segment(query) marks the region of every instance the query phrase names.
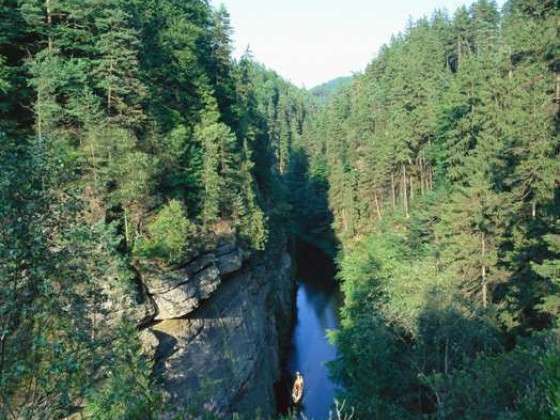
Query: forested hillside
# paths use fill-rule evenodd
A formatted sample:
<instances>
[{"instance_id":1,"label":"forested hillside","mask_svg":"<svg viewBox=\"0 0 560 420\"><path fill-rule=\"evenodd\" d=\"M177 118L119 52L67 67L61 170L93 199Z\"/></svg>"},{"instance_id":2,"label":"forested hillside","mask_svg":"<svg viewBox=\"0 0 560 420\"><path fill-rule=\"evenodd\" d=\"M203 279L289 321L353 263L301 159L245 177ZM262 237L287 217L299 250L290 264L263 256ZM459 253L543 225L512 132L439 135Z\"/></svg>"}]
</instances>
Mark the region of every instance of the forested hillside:
<instances>
[{"instance_id":1,"label":"forested hillside","mask_svg":"<svg viewBox=\"0 0 560 420\"><path fill-rule=\"evenodd\" d=\"M451 18L441 11L415 22L383 48L370 66L306 125L300 145L309 157L309 177L328 186L328 202L334 218L334 230L342 245L339 274L345 296L342 329L333 336L341 354L331 370L346 388L341 396L360 418L505 418L558 418L560 414L560 357L558 329L560 310L560 131L560 3L554 0L509 0L501 13L493 1L478 0L470 8L462 7Z\"/></svg>"},{"instance_id":2,"label":"forested hillside","mask_svg":"<svg viewBox=\"0 0 560 420\"><path fill-rule=\"evenodd\" d=\"M326 103L332 96L341 90L345 88L350 86L352 82L352 76L348 76L346 77L340 77L315 87L310 90L310 93L322 104Z\"/></svg>"},{"instance_id":3,"label":"forested hillside","mask_svg":"<svg viewBox=\"0 0 560 420\"><path fill-rule=\"evenodd\" d=\"M441 11L413 23L384 46L362 75L342 78L309 91L298 89L253 59L249 50L238 60L232 59L232 29L228 12L201 0L5 0L0 2L0 418L61 418L76 414L95 419L131 419L223 415L252 384L261 387L278 379L278 365L263 367L255 354L279 354L290 325L278 325L278 307L293 308L294 282L286 237L311 243L338 257L339 278L344 297L341 328L332 335L339 357L330 367L349 419L395 418L552 419L560 417L560 6L559 0L508 0L501 11L492 0L478 0L450 16ZM164 375L184 396L196 387L200 392L172 405L162 383ZM238 405L254 414L256 394ZM234 351L251 350L238 365ZM206 391L218 388L221 406ZM216 306L202 307L212 294Z\"/></svg>"},{"instance_id":4,"label":"forested hillside","mask_svg":"<svg viewBox=\"0 0 560 420\"><path fill-rule=\"evenodd\" d=\"M237 62L232 59L230 18L224 7L214 10L204 0L95 0L4 0L0 7L0 418L60 418L78 410L93 418L149 418L164 410L157 386L152 384L151 367L140 348L137 328L151 321L135 309L141 298L139 278L143 261L169 267L188 261L191 255L214 244L220 236L232 235L252 250L262 250L280 222L290 217L284 206L285 189L279 181L285 171L293 139L300 134L306 115L304 104L308 95L253 61L249 52Z\"/></svg>"}]
</instances>

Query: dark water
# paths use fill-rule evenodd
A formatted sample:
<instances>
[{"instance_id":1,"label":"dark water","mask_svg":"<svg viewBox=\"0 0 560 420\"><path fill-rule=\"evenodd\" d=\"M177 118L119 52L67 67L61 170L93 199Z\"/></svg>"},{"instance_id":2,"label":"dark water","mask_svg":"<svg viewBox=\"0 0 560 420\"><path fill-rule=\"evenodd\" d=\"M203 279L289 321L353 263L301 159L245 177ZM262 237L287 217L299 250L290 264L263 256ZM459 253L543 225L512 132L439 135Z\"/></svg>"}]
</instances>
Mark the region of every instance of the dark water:
<instances>
[{"instance_id":1,"label":"dark water","mask_svg":"<svg viewBox=\"0 0 560 420\"><path fill-rule=\"evenodd\" d=\"M334 278L335 268L331 260L318 250L301 244L298 248L297 257L299 282L297 292L297 318L293 333L291 350L286 365L286 371L284 381L284 389L289 390L296 370L303 374L305 384L303 403L296 409L309 419L318 420L328 419L330 410L335 396L336 386L329 377L328 369L325 363L335 359L337 354L336 347L332 346L327 337L327 331L335 329L339 326L338 309L340 301L340 294ZM280 411L285 413L288 407L289 396L284 396L284 401L280 401Z\"/></svg>"}]
</instances>

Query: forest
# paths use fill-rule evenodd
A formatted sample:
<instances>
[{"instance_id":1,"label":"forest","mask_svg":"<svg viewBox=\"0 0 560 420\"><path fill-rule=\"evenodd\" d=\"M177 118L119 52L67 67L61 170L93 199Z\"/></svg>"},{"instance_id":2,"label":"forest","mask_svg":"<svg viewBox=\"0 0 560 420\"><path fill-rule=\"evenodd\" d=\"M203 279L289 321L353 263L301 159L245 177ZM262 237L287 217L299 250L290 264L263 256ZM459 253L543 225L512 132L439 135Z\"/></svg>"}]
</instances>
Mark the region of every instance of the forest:
<instances>
[{"instance_id":1,"label":"forest","mask_svg":"<svg viewBox=\"0 0 560 420\"><path fill-rule=\"evenodd\" d=\"M224 8L212 9L206 1L42 0L2 0L0 7L0 292L0 418L62 418L81 408L88 418L147 418L161 412L161 399L152 381L150 361L142 355L136 325L142 324L144 315L133 309L138 297L138 277L144 261L153 260L170 265L186 261L192 253L216 240L217 232L232 232L252 250L261 250L274 233L273 225L288 219L281 177L288 164L289 142L301 132L306 115L305 94L253 60L249 51L238 62L232 59L230 16Z\"/></svg>"},{"instance_id":2,"label":"forest","mask_svg":"<svg viewBox=\"0 0 560 420\"><path fill-rule=\"evenodd\" d=\"M294 86L254 59L249 48L239 60L233 57L233 30L227 10L203 0L0 0L0 419L43 418L141 419L166 417L170 403L140 336L155 320L140 309L150 297L141 281L151 267L174 269L221 245L222 237L234 237L250 255L263 256L284 237L313 244L336 259L343 298L340 327L329 336L338 349L338 358L329 365L331 375L341 386L338 398L347 409L339 418L376 419L434 418L503 419L560 419L560 0L508 0L501 11L493 0L478 0L450 15L442 10L415 21L383 47L364 72L308 91ZM185 407L189 413L176 418L211 418L205 407Z\"/></svg>"},{"instance_id":3,"label":"forest","mask_svg":"<svg viewBox=\"0 0 560 420\"><path fill-rule=\"evenodd\" d=\"M560 143L560 2L543 0L510 0L500 13L494 1L480 0L468 8L461 8L451 17L440 11L410 24L404 33L394 36L352 85L334 96L326 107L308 121L299 145L309 157L309 177L328 186L328 204L332 212L334 233L340 242L339 275L345 297L342 328L333 334L341 354L331 367L334 375L346 386L342 396L355 409L358 418L554 418L560 417L560 362L558 322L560 311L559 149Z\"/></svg>"}]
</instances>

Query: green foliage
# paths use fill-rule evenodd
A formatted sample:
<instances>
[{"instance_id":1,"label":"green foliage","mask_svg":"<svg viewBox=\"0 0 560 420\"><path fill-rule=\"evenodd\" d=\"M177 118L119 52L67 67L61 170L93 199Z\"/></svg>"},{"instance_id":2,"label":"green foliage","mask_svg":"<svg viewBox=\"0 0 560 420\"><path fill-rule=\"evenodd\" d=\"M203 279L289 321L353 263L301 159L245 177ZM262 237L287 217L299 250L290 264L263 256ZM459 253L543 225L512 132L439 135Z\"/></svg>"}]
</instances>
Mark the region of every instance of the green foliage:
<instances>
[{"instance_id":1,"label":"green foliage","mask_svg":"<svg viewBox=\"0 0 560 420\"><path fill-rule=\"evenodd\" d=\"M91 390L88 396L84 414L89 418L97 420L116 419L155 419L160 408L161 402L158 394L151 388L154 386L150 378L151 367L142 354L138 340L132 342L130 337L134 337L134 326L123 324L117 332L117 337L112 343L113 366L106 371L105 378L98 388Z\"/></svg>"},{"instance_id":2,"label":"green foliage","mask_svg":"<svg viewBox=\"0 0 560 420\"><path fill-rule=\"evenodd\" d=\"M191 247L220 235L233 233L246 248L263 251L272 225L268 214L276 214L286 201L278 168L288 166L291 143L300 134L306 115L306 94L246 57L238 63L232 59L231 26L226 8L213 9L207 1L78 0L8 0L0 3L0 263L0 418L49 418L69 416L78 404L85 404L91 418L158 418L158 393L152 383L152 367L141 357L136 332L141 321L134 308L149 297L134 284L134 257L160 259L171 264L181 263Z\"/></svg>"},{"instance_id":3,"label":"green foliage","mask_svg":"<svg viewBox=\"0 0 560 420\"><path fill-rule=\"evenodd\" d=\"M180 263L188 250L188 244L193 231L193 227L187 218L185 212L183 205L177 200L172 200L164 206L147 226L146 237L141 238L136 242L134 253L145 258L159 258L165 260L170 263Z\"/></svg>"},{"instance_id":4,"label":"green foliage","mask_svg":"<svg viewBox=\"0 0 560 420\"><path fill-rule=\"evenodd\" d=\"M558 343L551 339L547 344L551 344L550 348L545 350L543 354L536 359L542 369L535 382L534 392L532 392L523 399L520 405L520 411L524 418L529 419L552 419L557 418L560 414L560 358L558 354Z\"/></svg>"},{"instance_id":5,"label":"green foliage","mask_svg":"<svg viewBox=\"0 0 560 420\"><path fill-rule=\"evenodd\" d=\"M363 415L393 418L407 417L416 411L432 411L435 397L427 387L424 378L431 378L434 372L450 372L468 365L467 360L480 354L491 353L501 349L498 329L491 319L477 315L478 309L462 299L448 275L443 273L437 274L434 258L425 252L411 259L413 252L406 247L404 238L383 230L381 235L367 237L342 258L340 275L345 296L341 331L334 336L342 355L333 367L333 371L345 386L344 394ZM363 375L364 369L375 374ZM394 371L402 372L396 377Z\"/></svg>"},{"instance_id":6,"label":"green foliage","mask_svg":"<svg viewBox=\"0 0 560 420\"><path fill-rule=\"evenodd\" d=\"M310 93L317 98L319 102L324 104L328 102L330 98L341 90L350 86L352 82L352 78L353 77L349 76L337 78L310 89Z\"/></svg>"},{"instance_id":7,"label":"green foliage","mask_svg":"<svg viewBox=\"0 0 560 420\"><path fill-rule=\"evenodd\" d=\"M559 164L558 101L560 65L558 34L558 1L510 0L501 14L493 1L479 0L450 17L440 12L411 24L404 33L394 37L362 75L328 84L310 93L299 90L253 60L249 51L237 62L232 59L231 23L225 8L212 9L207 1L78 0L7 0L0 5L0 401L0 417L44 418L68 416L76 403L84 400L91 418L157 417L157 392L151 393L151 368L140 354L135 328L106 308L133 307L132 256L180 264L191 246L227 226L246 247L262 251L275 228L333 247L341 240L340 276L345 296L341 330L334 335L341 353L332 370L344 385L345 396L362 418L457 417L473 418L558 417L558 345L553 328L560 318L559 269Z\"/></svg>"},{"instance_id":8,"label":"green foliage","mask_svg":"<svg viewBox=\"0 0 560 420\"><path fill-rule=\"evenodd\" d=\"M558 407L553 395L556 391L558 377L554 367L556 363L551 361L558 358L557 336L555 332L544 336L537 336L529 340L523 338L514 350L496 355L481 355L474 363L451 375L432 375L428 380L436 395L441 399L438 414L445 418L457 416L472 418L555 418L554 414Z\"/></svg>"},{"instance_id":9,"label":"green foliage","mask_svg":"<svg viewBox=\"0 0 560 420\"><path fill-rule=\"evenodd\" d=\"M5 61L3 57L0 56L0 92L4 94L8 92L10 86L9 79L9 75L8 70L5 65Z\"/></svg>"},{"instance_id":10,"label":"green foliage","mask_svg":"<svg viewBox=\"0 0 560 420\"><path fill-rule=\"evenodd\" d=\"M231 212L231 207L236 186L234 169L240 160L236 146L237 139L229 127L219 121L220 116L215 99L207 93L205 101L207 106L201 118L201 123L195 129L194 135L202 147L203 164L202 173L202 181L204 188L202 211L202 220L205 227L216 222L222 217L227 217Z\"/></svg>"},{"instance_id":11,"label":"green foliage","mask_svg":"<svg viewBox=\"0 0 560 420\"><path fill-rule=\"evenodd\" d=\"M405 32L394 37L362 74L354 78L350 86L334 95L305 125L289 182L297 193L294 207L308 217L318 214L304 194L318 177L328 185L328 206L332 215L332 228L341 243L340 277L345 295L341 330L334 335L341 353L332 370L344 386L343 395L361 418L454 418L553 418L556 408L554 369L544 349L541 334L552 337L560 315L558 280L559 161L558 104L559 81L557 20L560 12L558 2L509 1L501 14L494 1L478 0L469 7L460 7L452 18L441 12L409 24ZM549 337L552 354L557 354L557 342Z\"/></svg>"},{"instance_id":12,"label":"green foliage","mask_svg":"<svg viewBox=\"0 0 560 420\"><path fill-rule=\"evenodd\" d=\"M559 294L560 288L560 235L556 234L547 234L543 239L548 246L548 250L550 257L546 259L541 263L532 262L532 269L540 276L548 281L547 288L549 293L544 296L541 303L536 308L548 314L554 315L560 313L560 298Z\"/></svg>"}]
</instances>

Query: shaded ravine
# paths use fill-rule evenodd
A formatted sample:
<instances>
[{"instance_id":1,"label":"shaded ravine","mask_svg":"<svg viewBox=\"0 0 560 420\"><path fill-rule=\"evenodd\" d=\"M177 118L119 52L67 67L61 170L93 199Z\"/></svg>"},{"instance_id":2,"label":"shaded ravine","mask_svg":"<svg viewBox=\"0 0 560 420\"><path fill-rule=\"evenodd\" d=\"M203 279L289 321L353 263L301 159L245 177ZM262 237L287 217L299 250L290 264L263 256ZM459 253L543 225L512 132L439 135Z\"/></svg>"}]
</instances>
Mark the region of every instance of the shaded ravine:
<instances>
[{"instance_id":1,"label":"shaded ravine","mask_svg":"<svg viewBox=\"0 0 560 420\"><path fill-rule=\"evenodd\" d=\"M328 419L330 410L335 397L336 385L329 377L329 372L326 363L335 359L337 354L336 348L328 341L327 332L339 327L338 311L340 300L340 292L334 278L336 271L332 260L318 249L301 243L297 248L296 257L298 269L297 274L298 285L297 289L296 310L297 315L293 331L291 345L285 365L283 379L278 394L279 411L285 414L289 408L289 391L296 371L303 373L305 384L304 400L296 410L308 419L319 420Z\"/></svg>"}]
</instances>

